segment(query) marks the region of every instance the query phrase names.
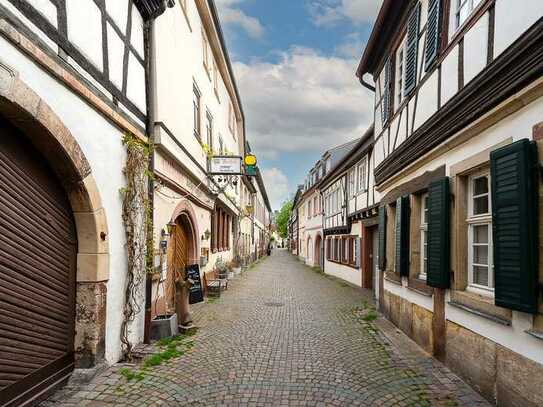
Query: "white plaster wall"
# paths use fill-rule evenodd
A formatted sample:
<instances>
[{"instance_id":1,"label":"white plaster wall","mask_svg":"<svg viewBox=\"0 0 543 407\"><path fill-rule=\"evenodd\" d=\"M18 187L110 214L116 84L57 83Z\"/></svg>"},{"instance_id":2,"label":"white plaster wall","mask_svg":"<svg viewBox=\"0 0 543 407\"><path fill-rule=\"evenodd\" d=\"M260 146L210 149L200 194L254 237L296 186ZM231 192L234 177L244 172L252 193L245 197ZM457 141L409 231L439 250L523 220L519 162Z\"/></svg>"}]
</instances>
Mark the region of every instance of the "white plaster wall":
<instances>
[{"instance_id":1,"label":"white plaster wall","mask_svg":"<svg viewBox=\"0 0 543 407\"><path fill-rule=\"evenodd\" d=\"M121 142L122 132L94 110L87 104L38 67L0 36L1 61L18 71L20 78L42 98L47 102L68 128L81 147L92 169L106 214L108 224L110 256L110 279L108 283L106 329L106 359L110 364L118 361L121 356L120 331L127 263L126 264L125 236L121 218L122 210L119 189L125 186L125 180L122 171L125 158L125 150ZM141 342L143 335L143 311L137 317L132 326L131 339L136 343Z\"/></svg>"},{"instance_id":2,"label":"white plaster wall","mask_svg":"<svg viewBox=\"0 0 543 407\"><path fill-rule=\"evenodd\" d=\"M470 30L464 35L464 84L466 85L486 67L488 55L488 48L487 46L488 40L489 12L482 16Z\"/></svg>"},{"instance_id":3,"label":"white plaster wall","mask_svg":"<svg viewBox=\"0 0 543 407\"><path fill-rule=\"evenodd\" d=\"M144 112L146 111L146 102L145 79L145 72L144 68L132 53L129 54L128 68L127 91L127 97L136 104L139 109Z\"/></svg>"},{"instance_id":4,"label":"white plaster wall","mask_svg":"<svg viewBox=\"0 0 543 407\"><path fill-rule=\"evenodd\" d=\"M325 273L341 279L346 281L359 287L363 286L362 285L362 274L361 269L357 269L332 262L325 260L325 265L324 269Z\"/></svg>"},{"instance_id":5,"label":"white plaster wall","mask_svg":"<svg viewBox=\"0 0 543 407\"><path fill-rule=\"evenodd\" d=\"M107 23L107 29L109 73L109 77L113 84L120 90L122 90L123 76L124 44L119 36L109 23Z\"/></svg>"},{"instance_id":6,"label":"white plaster wall","mask_svg":"<svg viewBox=\"0 0 543 407\"><path fill-rule=\"evenodd\" d=\"M163 121L178 140L199 163L205 169L208 161L199 140L194 136L193 103L193 84L195 82L201 94L201 137L205 144L206 110L212 114L214 131L214 149L218 151L219 135L223 140L226 149L236 155L243 155L238 140L228 127L230 98L223 80L219 75L218 87L219 97L215 95L213 77L206 72L203 63L202 21L193 1L187 1L187 16L190 23L190 28L178 1L174 8L169 8L156 22L156 38L161 39L156 43L157 67L157 90L158 102L157 121ZM160 137L160 143L185 164L192 173L206 183L205 175L169 137ZM239 187L237 194L232 187L226 190L239 204ZM227 198L222 199L231 209L235 209Z\"/></svg>"},{"instance_id":7,"label":"white plaster wall","mask_svg":"<svg viewBox=\"0 0 543 407\"><path fill-rule=\"evenodd\" d=\"M497 57L537 21L543 16L543 2L540 0L523 0L520 2L517 0L497 0L495 8L495 26L494 49L494 56Z\"/></svg>"},{"instance_id":8,"label":"white plaster wall","mask_svg":"<svg viewBox=\"0 0 543 407\"><path fill-rule=\"evenodd\" d=\"M138 53L140 57L144 58L144 48L143 19L140 14L135 5L132 5L132 20L131 35L130 40L131 44Z\"/></svg>"},{"instance_id":9,"label":"white plaster wall","mask_svg":"<svg viewBox=\"0 0 543 407\"><path fill-rule=\"evenodd\" d=\"M111 16L118 27L124 32L127 25L128 7L129 9L128 2L123 0L105 0L106 7L107 13Z\"/></svg>"},{"instance_id":10,"label":"white plaster wall","mask_svg":"<svg viewBox=\"0 0 543 407\"><path fill-rule=\"evenodd\" d=\"M436 69L422 86L419 90L419 93L415 117L414 132L433 115L438 109L438 72Z\"/></svg>"},{"instance_id":11,"label":"white plaster wall","mask_svg":"<svg viewBox=\"0 0 543 407\"><path fill-rule=\"evenodd\" d=\"M384 290L389 292L397 296L401 297L426 309L433 312L433 297L425 296L407 288L407 283L403 277L402 279L402 285L387 281L385 278L384 283Z\"/></svg>"},{"instance_id":12,"label":"white plaster wall","mask_svg":"<svg viewBox=\"0 0 543 407\"><path fill-rule=\"evenodd\" d=\"M445 105L458 91L458 62L459 58L458 53L458 46L455 46L451 51L445 58L441 65L441 106Z\"/></svg>"},{"instance_id":13,"label":"white plaster wall","mask_svg":"<svg viewBox=\"0 0 543 407\"><path fill-rule=\"evenodd\" d=\"M99 70L103 70L101 15L100 11L93 0L66 0L67 23L68 29L68 38Z\"/></svg>"},{"instance_id":14,"label":"white plaster wall","mask_svg":"<svg viewBox=\"0 0 543 407\"><path fill-rule=\"evenodd\" d=\"M57 10L53 3L49 0L30 0L29 3L43 15L48 21L51 24L55 27L57 27Z\"/></svg>"}]
</instances>

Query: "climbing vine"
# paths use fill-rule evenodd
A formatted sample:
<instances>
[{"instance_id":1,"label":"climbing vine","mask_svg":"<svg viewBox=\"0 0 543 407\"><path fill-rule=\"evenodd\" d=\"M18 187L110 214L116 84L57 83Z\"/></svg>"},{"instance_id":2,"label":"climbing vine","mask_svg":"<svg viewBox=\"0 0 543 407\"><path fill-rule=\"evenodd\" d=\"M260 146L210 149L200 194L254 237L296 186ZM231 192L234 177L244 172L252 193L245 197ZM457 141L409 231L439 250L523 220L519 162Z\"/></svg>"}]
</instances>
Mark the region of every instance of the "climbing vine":
<instances>
[{"instance_id":1,"label":"climbing vine","mask_svg":"<svg viewBox=\"0 0 543 407\"><path fill-rule=\"evenodd\" d=\"M120 190L122 201L122 217L126 237L127 263L127 272L122 323L121 328L121 340L125 357L131 359L133 345L130 341L130 325L141 311L141 307L144 297L144 284L147 265L153 263L148 261L148 257L153 255L147 252L147 247L155 247L148 240L148 236L152 239L152 235L149 231L152 220L151 206L148 194L148 180L152 175L148 169L149 148L138 139L130 135L125 135L123 142L127 152L126 163L124 169L124 173L126 180L126 186Z\"/></svg>"}]
</instances>

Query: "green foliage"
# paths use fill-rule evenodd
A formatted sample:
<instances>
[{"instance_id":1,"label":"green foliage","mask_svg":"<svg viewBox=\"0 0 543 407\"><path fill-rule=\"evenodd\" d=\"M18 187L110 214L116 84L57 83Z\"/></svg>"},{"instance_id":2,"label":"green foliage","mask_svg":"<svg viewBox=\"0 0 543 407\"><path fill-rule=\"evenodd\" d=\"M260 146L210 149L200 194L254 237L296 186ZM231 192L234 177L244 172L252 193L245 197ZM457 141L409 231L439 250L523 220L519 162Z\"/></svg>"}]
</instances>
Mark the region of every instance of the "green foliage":
<instances>
[{"instance_id":1,"label":"green foliage","mask_svg":"<svg viewBox=\"0 0 543 407\"><path fill-rule=\"evenodd\" d=\"M139 381L143 380L145 376L145 372L141 371L135 371L129 368L121 368L119 372L127 381L131 381L133 380L138 382Z\"/></svg>"},{"instance_id":2,"label":"green foliage","mask_svg":"<svg viewBox=\"0 0 543 407\"><path fill-rule=\"evenodd\" d=\"M367 322L371 322L377 319L377 314L375 312L371 311L370 310L363 318L363 320Z\"/></svg>"},{"instance_id":3,"label":"green foliage","mask_svg":"<svg viewBox=\"0 0 543 407\"><path fill-rule=\"evenodd\" d=\"M281 238L288 238L288 221L292 211L293 205L292 201L285 202L280 210L276 220L278 232Z\"/></svg>"}]
</instances>

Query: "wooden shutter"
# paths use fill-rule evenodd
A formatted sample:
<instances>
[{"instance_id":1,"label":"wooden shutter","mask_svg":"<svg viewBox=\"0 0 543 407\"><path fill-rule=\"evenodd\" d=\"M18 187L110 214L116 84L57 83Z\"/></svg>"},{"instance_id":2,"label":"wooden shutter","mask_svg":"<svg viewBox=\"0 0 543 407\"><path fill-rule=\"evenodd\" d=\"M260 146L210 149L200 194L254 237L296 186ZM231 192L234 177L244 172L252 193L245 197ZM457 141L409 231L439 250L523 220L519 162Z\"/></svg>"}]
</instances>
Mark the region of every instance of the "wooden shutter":
<instances>
[{"instance_id":1,"label":"wooden shutter","mask_svg":"<svg viewBox=\"0 0 543 407\"><path fill-rule=\"evenodd\" d=\"M390 116L391 104L391 86L392 66L390 58L385 65L384 69L385 73L383 95L382 103L381 105L382 109L382 113L381 117L382 119L382 123L385 124L388 120Z\"/></svg>"},{"instance_id":2,"label":"wooden shutter","mask_svg":"<svg viewBox=\"0 0 543 407\"><path fill-rule=\"evenodd\" d=\"M535 142L524 139L491 153L491 180L495 285L495 303L499 306L525 312L536 313L538 302L538 267L539 261L538 244L538 188L539 184L537 150Z\"/></svg>"},{"instance_id":3,"label":"wooden shutter","mask_svg":"<svg viewBox=\"0 0 543 407\"><path fill-rule=\"evenodd\" d=\"M378 265L380 270L386 270L386 232L387 222L386 207L382 205L379 209L379 214L378 237L378 252L379 260L378 258L379 263Z\"/></svg>"},{"instance_id":4,"label":"wooden shutter","mask_svg":"<svg viewBox=\"0 0 543 407\"><path fill-rule=\"evenodd\" d=\"M436 59L439 51L439 46L441 30L440 18L441 10L441 0L429 0L428 9L428 16L425 58L425 70L427 71L431 68L433 63Z\"/></svg>"},{"instance_id":5,"label":"wooden shutter","mask_svg":"<svg viewBox=\"0 0 543 407\"><path fill-rule=\"evenodd\" d=\"M449 288L450 284L450 197L449 178L445 177L430 184L428 198L428 258L427 285L438 288Z\"/></svg>"},{"instance_id":6,"label":"wooden shutter","mask_svg":"<svg viewBox=\"0 0 543 407\"><path fill-rule=\"evenodd\" d=\"M404 93L406 97L415 87L417 80L418 47L420 18L420 14L421 8L420 3L417 3L408 20L407 34L406 55L405 80L404 85Z\"/></svg>"},{"instance_id":7,"label":"wooden shutter","mask_svg":"<svg viewBox=\"0 0 543 407\"><path fill-rule=\"evenodd\" d=\"M397 199L396 210L396 231L395 242L396 246L395 248L396 272L403 276L409 276L409 213L410 209L409 196L405 196Z\"/></svg>"}]
</instances>

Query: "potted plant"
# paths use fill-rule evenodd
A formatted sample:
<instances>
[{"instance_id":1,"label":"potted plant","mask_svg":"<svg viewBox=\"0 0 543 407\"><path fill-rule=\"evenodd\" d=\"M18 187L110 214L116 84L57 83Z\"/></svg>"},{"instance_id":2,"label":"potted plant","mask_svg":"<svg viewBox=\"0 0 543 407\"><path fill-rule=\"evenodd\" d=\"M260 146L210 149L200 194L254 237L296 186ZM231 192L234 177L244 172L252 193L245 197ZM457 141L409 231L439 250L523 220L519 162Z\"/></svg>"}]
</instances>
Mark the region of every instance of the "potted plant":
<instances>
[{"instance_id":1,"label":"potted plant","mask_svg":"<svg viewBox=\"0 0 543 407\"><path fill-rule=\"evenodd\" d=\"M150 336L150 340L159 340L165 338L174 336L178 334L178 329L177 314L171 314L158 315L151 321Z\"/></svg>"},{"instance_id":2,"label":"potted plant","mask_svg":"<svg viewBox=\"0 0 543 407\"><path fill-rule=\"evenodd\" d=\"M234 279L233 262L231 261L227 263L228 273L228 279Z\"/></svg>"},{"instance_id":3,"label":"potted plant","mask_svg":"<svg viewBox=\"0 0 543 407\"><path fill-rule=\"evenodd\" d=\"M236 256L232 261L232 268L235 276L241 274L241 261L239 256Z\"/></svg>"},{"instance_id":4,"label":"potted plant","mask_svg":"<svg viewBox=\"0 0 543 407\"><path fill-rule=\"evenodd\" d=\"M219 279L228 279L228 267L226 263L221 259L223 258L219 258L216 260L215 267L216 271Z\"/></svg>"}]
</instances>

